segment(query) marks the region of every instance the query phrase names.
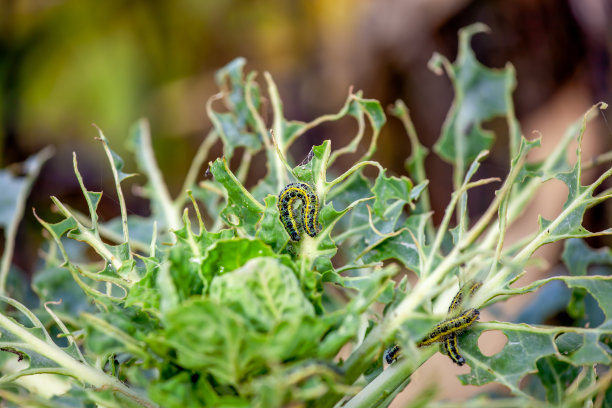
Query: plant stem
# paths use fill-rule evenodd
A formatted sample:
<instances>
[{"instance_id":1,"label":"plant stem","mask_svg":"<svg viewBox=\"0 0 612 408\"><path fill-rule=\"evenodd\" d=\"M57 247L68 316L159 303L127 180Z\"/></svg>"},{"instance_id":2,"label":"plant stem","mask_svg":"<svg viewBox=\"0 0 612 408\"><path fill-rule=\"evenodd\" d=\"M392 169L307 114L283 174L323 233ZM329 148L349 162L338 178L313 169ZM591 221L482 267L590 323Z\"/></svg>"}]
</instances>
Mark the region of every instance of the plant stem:
<instances>
[{"instance_id":1,"label":"plant stem","mask_svg":"<svg viewBox=\"0 0 612 408\"><path fill-rule=\"evenodd\" d=\"M26 344L28 348L37 353L54 361L66 370L69 375L95 387L101 389L108 389L116 391L145 407L150 408L158 407L157 405L135 391L127 387L117 379L78 361L65 352L59 347L53 343L50 343L37 337L22 326L0 313L0 327L4 328L22 340Z\"/></svg>"},{"instance_id":2,"label":"plant stem","mask_svg":"<svg viewBox=\"0 0 612 408\"><path fill-rule=\"evenodd\" d=\"M368 408L375 407L384 400L406 381L414 371L428 359L437 351L437 347L429 347L421 352L416 356L411 356L408 358L404 358L392 364L378 376L368 384L356 395L344 405L344 408Z\"/></svg>"},{"instance_id":3,"label":"plant stem","mask_svg":"<svg viewBox=\"0 0 612 408\"><path fill-rule=\"evenodd\" d=\"M27 160L26 165L26 176L24 177L23 186L20 190L15 200L15 209L9 224L5 228L5 245L0 262L0 295L6 295L6 284L14 250L18 227L23 215L25 205L32 185L37 177L42 166L53 154L53 148L47 147Z\"/></svg>"}]
</instances>

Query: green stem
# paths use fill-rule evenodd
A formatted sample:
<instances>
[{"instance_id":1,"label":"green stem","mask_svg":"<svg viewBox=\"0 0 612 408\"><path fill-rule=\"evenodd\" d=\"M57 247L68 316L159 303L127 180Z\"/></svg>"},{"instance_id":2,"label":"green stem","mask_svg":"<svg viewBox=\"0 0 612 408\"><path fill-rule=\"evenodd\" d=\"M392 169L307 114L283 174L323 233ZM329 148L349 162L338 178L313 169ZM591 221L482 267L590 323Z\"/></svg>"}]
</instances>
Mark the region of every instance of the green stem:
<instances>
[{"instance_id":1,"label":"green stem","mask_svg":"<svg viewBox=\"0 0 612 408\"><path fill-rule=\"evenodd\" d=\"M37 177L41 167L53 154L53 149L49 147L44 149L34 156L29 159L30 165L27 169L27 174L24 178L24 186L20 189L15 201L14 212L9 224L5 228L5 239L4 250L0 262L0 295L6 295L6 284L15 246L15 242L19 224L23 216L24 209L32 184Z\"/></svg>"},{"instance_id":2,"label":"green stem","mask_svg":"<svg viewBox=\"0 0 612 408\"><path fill-rule=\"evenodd\" d=\"M117 170L118 166L108 145L107 139L105 138L100 129L98 129L100 135L100 139L102 143L110 165L117 193L117 197L119 202L122 223L123 241L129 246L129 235L127 217L127 210L122 190L120 184L122 180L119 177ZM143 127L143 132L150 134L149 126L147 120L141 120L139 126ZM152 153L152 148L150 145L150 140L148 140L148 147ZM92 224L94 224L94 228L97 228L97 224L92 218ZM130 261L132 259L132 255L131 251L128 251ZM76 166L76 153L74 156L75 168ZM153 184L157 186L159 184Z\"/></svg>"},{"instance_id":3,"label":"green stem","mask_svg":"<svg viewBox=\"0 0 612 408\"><path fill-rule=\"evenodd\" d=\"M143 170L146 174L148 179L148 183L151 187L153 196L151 198L152 201L157 201L161 208L166 222L166 228L175 230L180 228L180 217L168 190L156 161L151 142L151 133L148 121L143 120L138 123L141 139L140 151L137 153Z\"/></svg>"},{"instance_id":4,"label":"green stem","mask_svg":"<svg viewBox=\"0 0 612 408\"><path fill-rule=\"evenodd\" d=\"M113 267L117 270L121 269L122 264L121 260L114 256L106 246L100 239L100 238L93 233L78 221L62 203L55 197L51 195L51 199L58 208L61 213L67 218L71 218L74 220L78 230L81 235L81 241L85 242L90 246L107 262L111 263Z\"/></svg>"},{"instance_id":5,"label":"green stem","mask_svg":"<svg viewBox=\"0 0 612 408\"><path fill-rule=\"evenodd\" d=\"M195 184L198 175L202 166L212 147L219 138L218 134L215 130L211 130L200 145L191 164L181 190L181 194L177 197L174 204L175 208L179 209L183 207L187 199L187 195L185 192L192 189Z\"/></svg>"},{"instance_id":6,"label":"green stem","mask_svg":"<svg viewBox=\"0 0 612 408\"><path fill-rule=\"evenodd\" d=\"M417 356L411 356L408 358L403 358L392 364L373 380L342 407L346 408L367 408L376 407L390 395L396 391L413 373L413 372L437 351L437 347L429 347L420 352Z\"/></svg>"},{"instance_id":7,"label":"green stem","mask_svg":"<svg viewBox=\"0 0 612 408\"><path fill-rule=\"evenodd\" d=\"M101 237L118 244L122 242L122 235L103 225L98 224L97 229ZM74 219L87 228L92 229L91 219L68 205L64 204L64 207L70 212ZM131 237L130 248L139 252L148 253L150 249L149 244L138 241Z\"/></svg>"},{"instance_id":8,"label":"green stem","mask_svg":"<svg viewBox=\"0 0 612 408\"><path fill-rule=\"evenodd\" d=\"M380 172L384 172L384 168L376 161L363 161L354 165L348 170L337 178L326 184L324 195L327 195L330 190L336 185L346 179L354 173L360 168L369 165L374 166L378 168Z\"/></svg>"},{"instance_id":9,"label":"green stem","mask_svg":"<svg viewBox=\"0 0 612 408\"><path fill-rule=\"evenodd\" d=\"M513 194L511 200L508 204L506 225L509 225L523 213L529 201L541 186L542 182L546 180L563 159L567 153L567 149L570 143L579 135L581 131L583 132L587 122L592 119L595 108L605 109L608 106L599 102L589 109L582 118L577 121L568 128L559 144L555 148L547 157L538 173L542 175L541 177L533 177L522 186L518 194ZM491 225L485 237L481 243L481 247L492 247L499 237L499 225L496 223Z\"/></svg>"},{"instance_id":10,"label":"green stem","mask_svg":"<svg viewBox=\"0 0 612 408\"><path fill-rule=\"evenodd\" d=\"M397 100L395 105L390 112L402 121L411 145L411 155L407 160L408 164L412 163L411 170L415 172L409 175L414 178L415 184L418 184L427 180L425 168L425 159L429 151L420 142L414 125L411 119L408 108L402 100ZM420 201L422 208L422 212L426 213L431 211L431 203L428 189L424 189L420 196ZM432 240L435 233L433 223L431 219L426 225L427 236Z\"/></svg>"},{"instance_id":11,"label":"green stem","mask_svg":"<svg viewBox=\"0 0 612 408\"><path fill-rule=\"evenodd\" d=\"M7 330L27 344L27 347L39 354L57 363L66 370L67 374L99 389L109 389L120 393L143 406L149 408L157 407L157 405L135 391L129 388L117 379L80 362L69 355L56 345L43 340L37 337L31 333L25 328L16 323L3 314L0 314L0 326Z\"/></svg>"}]
</instances>

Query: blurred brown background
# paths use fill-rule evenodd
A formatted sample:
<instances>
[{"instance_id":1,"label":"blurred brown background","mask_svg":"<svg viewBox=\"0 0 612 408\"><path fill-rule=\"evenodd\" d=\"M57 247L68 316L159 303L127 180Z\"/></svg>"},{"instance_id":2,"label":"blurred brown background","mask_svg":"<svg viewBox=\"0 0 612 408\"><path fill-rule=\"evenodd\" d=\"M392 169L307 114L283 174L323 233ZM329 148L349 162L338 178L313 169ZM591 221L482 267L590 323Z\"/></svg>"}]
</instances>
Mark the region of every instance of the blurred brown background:
<instances>
[{"instance_id":1,"label":"blurred brown background","mask_svg":"<svg viewBox=\"0 0 612 408\"><path fill-rule=\"evenodd\" d=\"M100 126L117 152L127 159L127 171L135 171L123 144L131 124L142 116L150 119L158 160L172 192L176 195L196 148L211 126L204 109L206 100L217 91L213 81L213 72L237 56L247 57L249 70L269 71L277 82L289 119L310 120L321 114L338 111L351 85L387 106L400 97L408 105L421 140L427 146L434 145L453 96L449 79L430 73L426 64L435 50L454 61L459 28L480 20L491 28L490 35L477 34L472 43L478 57L486 66L501 67L509 60L516 68L519 83L515 95L516 110L526 136L536 129L543 133L543 148L536 155L545 155L568 125L598 100L611 102L612 1L606 0L334 0L305 0L283 1L261 0L94 1L74 0L2 0L0 7L0 168L22 160L49 144L57 147L55 157L46 165L27 205L43 212L50 207L50 194L83 209L71 162L72 150L78 153L80 169L90 190L105 190L102 206L102 219L118 214L106 165L91 122ZM405 174L404 161L410 153L408 141L399 122L389 118L375 159L396 174ZM41 230L28 209L19 236L14 262L27 274L33 273ZM433 199L438 215L449 198L451 184L450 167L433 156L427 162ZM315 129L294 152L299 159L315 144L329 138L336 147L344 144L354 127L343 123ZM535 228L536 213L552 215L564 203L566 191L555 183L525 221L524 228ZM611 149L612 132L602 116L590 127L585 157ZM508 166L502 127L493 122L490 127L500 130L499 141L483 171L483 176L504 176ZM597 230L612 223L604 209L595 208L587 221ZM128 207L135 213L147 214L147 203L128 193ZM446 376L443 394L452 399L457 380ZM483 210L491 196L473 201L472 212ZM466 371L443 361L441 370ZM434 370L426 382L439 382L439 371Z\"/></svg>"}]
</instances>

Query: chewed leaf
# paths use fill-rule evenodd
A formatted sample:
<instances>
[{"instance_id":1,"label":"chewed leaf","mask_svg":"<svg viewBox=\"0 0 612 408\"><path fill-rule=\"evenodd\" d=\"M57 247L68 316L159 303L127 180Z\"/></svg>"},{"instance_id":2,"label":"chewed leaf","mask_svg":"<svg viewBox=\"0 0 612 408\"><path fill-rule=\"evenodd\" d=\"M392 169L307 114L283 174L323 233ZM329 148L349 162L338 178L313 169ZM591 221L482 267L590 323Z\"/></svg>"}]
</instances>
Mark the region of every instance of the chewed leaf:
<instances>
[{"instance_id":1,"label":"chewed leaf","mask_svg":"<svg viewBox=\"0 0 612 408\"><path fill-rule=\"evenodd\" d=\"M583 276L587 275L587 270L589 266L594 264L599 265L612 265L612 251L608 248L602 248L598 250L594 250L587 245L582 239L570 239L565 242L564 251L561 258L572 275L577 276Z\"/></svg>"},{"instance_id":2,"label":"chewed leaf","mask_svg":"<svg viewBox=\"0 0 612 408\"><path fill-rule=\"evenodd\" d=\"M398 259L404 266L410 270L415 271L419 271L419 253L417 245L408 231L402 231L400 234L381 241L381 243L368 252L364 257L364 260L368 262L373 262L382 261L388 259Z\"/></svg>"},{"instance_id":3,"label":"chewed leaf","mask_svg":"<svg viewBox=\"0 0 612 408\"><path fill-rule=\"evenodd\" d=\"M486 356L481 353L478 347L478 338L483 331L482 327L477 325L458 340L461 352L472 369L468 374L459 375L459 379L465 384L481 385L491 382L499 382L518 394L522 394L519 388L519 382L525 375L536 371L536 362L539 358L556 353L552 334L539 332L531 329L529 325L516 325L502 330L509 340L501 351L492 356Z\"/></svg>"},{"instance_id":4,"label":"chewed leaf","mask_svg":"<svg viewBox=\"0 0 612 408\"><path fill-rule=\"evenodd\" d=\"M229 169L225 158L219 158L212 163L210 169L216 180L224 186L227 192L227 205L221 214L225 221L231 226L243 228L250 234L254 235L255 231L255 227L262 215L265 207L255 199L243 186Z\"/></svg>"},{"instance_id":5,"label":"chewed leaf","mask_svg":"<svg viewBox=\"0 0 612 408\"><path fill-rule=\"evenodd\" d=\"M49 158L53 151L49 148L43 150L37 154L29 158L24 164L25 175L22 176L14 175L8 170L4 169L0 170L0 188L2 192L0 195L0 228L5 229L5 235L9 226L14 220L18 213L23 211L22 207L32 185L39 172L41 167Z\"/></svg>"},{"instance_id":6,"label":"chewed leaf","mask_svg":"<svg viewBox=\"0 0 612 408\"><path fill-rule=\"evenodd\" d=\"M612 263L612 253L609 248L602 248L597 250L591 249L582 239L570 239L565 242L565 248L561 258L572 276L586 276L590 266L595 265L605 265L609 267ZM571 293L571 299L567 307L568 314L575 319L584 318L586 313L586 288L576 285Z\"/></svg>"},{"instance_id":7,"label":"chewed leaf","mask_svg":"<svg viewBox=\"0 0 612 408\"><path fill-rule=\"evenodd\" d=\"M108 140L105 136L102 131L97 125L93 125L97 130L99 135L98 139L102 142L106 151L108 152L110 164L112 165L118 176L119 182L124 180L135 175L136 174L126 173L123 171L124 163L123 159L111 149L109 148L108 144Z\"/></svg>"},{"instance_id":8,"label":"chewed leaf","mask_svg":"<svg viewBox=\"0 0 612 408\"><path fill-rule=\"evenodd\" d=\"M536 361L546 357L551 357L577 365L608 364L612 361L611 352L603 346L599 339L602 334L612 335L612 327L609 323L593 329L581 329L553 327L547 328L527 325L489 322L475 327L466 334L460 337L460 349L472 369L470 373L458 376L464 384L481 385L491 382L497 382L506 386L518 394L522 394L519 385L520 380L527 374L536 372ZM488 329L501 329L508 339L507 343L501 351L491 356L486 356L481 353L478 347L478 339L482 332ZM555 337L562 333L573 333L577 340L570 348L557 342L561 356L555 348Z\"/></svg>"},{"instance_id":9,"label":"chewed leaf","mask_svg":"<svg viewBox=\"0 0 612 408\"><path fill-rule=\"evenodd\" d=\"M305 182L312 185L316 189L317 185L323 184L326 180L326 174L327 162L329 158L331 150L331 142L327 140L320 145L313 146L311 152L301 165L296 167L293 171L298 180Z\"/></svg>"},{"instance_id":10,"label":"chewed leaf","mask_svg":"<svg viewBox=\"0 0 612 408\"><path fill-rule=\"evenodd\" d=\"M460 339L461 350L472 369L471 373L459 376L464 384L481 385L490 382L498 382L508 387L516 393L520 394L519 383L522 377L536 370L535 362L545 358L551 361L550 357L576 365L610 364L612 360L612 350L604 344L603 339L612 337L612 301L609 296L612 291L612 277L597 276L581 277L560 276L540 281L544 283L554 280L562 280L571 288L580 288L589 292L595 299L607 318L599 327L588 328L532 326L525 324L516 324L491 322L478 324ZM492 356L483 356L478 347L478 338L484 330L501 329L509 340L501 351Z\"/></svg>"},{"instance_id":11,"label":"chewed leaf","mask_svg":"<svg viewBox=\"0 0 612 408\"><path fill-rule=\"evenodd\" d=\"M456 60L452 65L442 56L435 54L429 64L435 72L440 72L443 64L451 80L455 91L455 99L444 124L440 138L435 146L436 152L444 159L452 163L459 161L466 165L470 162L483 150L489 149L493 140L493 134L482 129L482 123L497 116L509 114L509 97L515 86L515 75L513 67L508 64L504 69L498 70L487 68L479 62L470 46L472 36L480 32L486 31L486 27L481 24L475 24L460 31L459 51Z\"/></svg>"},{"instance_id":12,"label":"chewed leaf","mask_svg":"<svg viewBox=\"0 0 612 408\"><path fill-rule=\"evenodd\" d=\"M356 98L355 101L360 107L368 116L375 131L375 132L379 132L384 124L386 123L386 117L382 108L379 101L371 99Z\"/></svg>"},{"instance_id":13,"label":"chewed leaf","mask_svg":"<svg viewBox=\"0 0 612 408\"><path fill-rule=\"evenodd\" d=\"M365 262L376 262L391 259L395 259L399 261L407 268L420 275L421 266L425 260L424 257L427 252L424 236L426 224L430 217L430 214L419 214L408 217L404 226L399 234L380 238L364 256ZM436 264L440 256L436 255Z\"/></svg>"},{"instance_id":14,"label":"chewed leaf","mask_svg":"<svg viewBox=\"0 0 612 408\"><path fill-rule=\"evenodd\" d=\"M21 177L16 177L10 174L9 170L0 170L0 186L2 189L3 193L0 197L0 226L6 228L14 217L17 210L17 205L16 201L21 192L26 186L25 180Z\"/></svg>"},{"instance_id":15,"label":"chewed leaf","mask_svg":"<svg viewBox=\"0 0 612 408\"><path fill-rule=\"evenodd\" d=\"M277 206L277 196L268 195L264 200L266 205L262 219L259 225L257 236L261 240L272 247L274 251L278 252L283 247L286 242L285 236L286 232L279 218L279 214Z\"/></svg>"},{"instance_id":16,"label":"chewed leaf","mask_svg":"<svg viewBox=\"0 0 612 408\"><path fill-rule=\"evenodd\" d=\"M2 254L0 258L0 294L5 293L7 280L17 236L17 232L19 224L23 215L25 204L31 188L42 166L52 156L52 148L46 148L27 159L23 166L25 175L21 176L16 176L12 174L7 170L0 170L0 218L0 227L3 231L4 239Z\"/></svg>"},{"instance_id":17,"label":"chewed leaf","mask_svg":"<svg viewBox=\"0 0 612 408\"><path fill-rule=\"evenodd\" d=\"M259 89L251 79L244 80L244 67L247 61L243 58L237 58L216 72L215 79L222 91L221 95L224 99L230 111L221 113L212 109L212 101L220 96L211 98L207 105L207 112L214 126L224 143L224 154L228 159L232 157L235 149L241 145L252 151L260 150L261 142L255 132L257 120L248 105L247 96L247 90L250 94L251 101L254 109L258 109L260 97Z\"/></svg>"},{"instance_id":18,"label":"chewed leaf","mask_svg":"<svg viewBox=\"0 0 612 408\"><path fill-rule=\"evenodd\" d=\"M237 118L232 113L220 113L212 111L210 114L211 120L216 127L217 131L224 142L225 150L224 152L228 158L233 156L233 151L238 147L243 146L253 151L258 150L261 146L261 142L257 139L256 135L243 129L244 124L239 123Z\"/></svg>"},{"instance_id":19,"label":"chewed leaf","mask_svg":"<svg viewBox=\"0 0 612 408\"><path fill-rule=\"evenodd\" d=\"M612 276L592 276L583 278L577 277L558 277L562 280L571 288L585 288L595 299L605 315L607 320L612 320L612 296L609 295L612 293Z\"/></svg>"},{"instance_id":20,"label":"chewed leaf","mask_svg":"<svg viewBox=\"0 0 612 408\"><path fill-rule=\"evenodd\" d=\"M394 205L398 201L405 203L409 203L411 200L411 191L413 187L411 180L406 177L385 177L385 174L381 172L377 178L372 191L375 194L376 198L373 208L378 216L384 216L384 211L388 206L388 202L391 200L395 200Z\"/></svg>"},{"instance_id":21,"label":"chewed leaf","mask_svg":"<svg viewBox=\"0 0 612 408\"><path fill-rule=\"evenodd\" d=\"M547 391L546 399L548 403L557 404L561 404L564 396L564 392L569 385L570 381L577 376L581 369L570 364L555 359L551 357L546 357L538 360L537 365L538 370L537 374Z\"/></svg>"}]
</instances>

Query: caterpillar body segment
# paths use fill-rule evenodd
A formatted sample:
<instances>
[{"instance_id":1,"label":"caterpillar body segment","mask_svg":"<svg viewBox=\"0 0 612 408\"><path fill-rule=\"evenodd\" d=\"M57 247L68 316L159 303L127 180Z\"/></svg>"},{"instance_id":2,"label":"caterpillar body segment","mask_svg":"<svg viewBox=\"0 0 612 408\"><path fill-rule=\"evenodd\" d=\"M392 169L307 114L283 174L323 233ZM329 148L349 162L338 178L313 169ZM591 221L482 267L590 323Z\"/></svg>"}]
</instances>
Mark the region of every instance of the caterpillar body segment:
<instances>
[{"instance_id":1,"label":"caterpillar body segment","mask_svg":"<svg viewBox=\"0 0 612 408\"><path fill-rule=\"evenodd\" d=\"M448 355L453 362L461 367L465 363L465 359L459 352L457 339L457 335L455 334L445 338L442 343L442 346L445 354Z\"/></svg>"},{"instance_id":2,"label":"caterpillar body segment","mask_svg":"<svg viewBox=\"0 0 612 408\"><path fill-rule=\"evenodd\" d=\"M280 193L278 199L278 207L280 220L292 241L300 241L302 231L314 238L318 233L318 219L319 203L318 198L312 187L305 183L296 182L288 184ZM302 206L301 211L295 209L294 205L296 201L300 201Z\"/></svg>"},{"instance_id":3,"label":"caterpillar body segment","mask_svg":"<svg viewBox=\"0 0 612 408\"><path fill-rule=\"evenodd\" d=\"M479 281L469 281L466 285L462 286L453 299L449 307L448 312L451 316L459 312L463 303L464 298L471 299L475 293L479 290L483 283Z\"/></svg>"},{"instance_id":4,"label":"caterpillar body segment","mask_svg":"<svg viewBox=\"0 0 612 408\"><path fill-rule=\"evenodd\" d=\"M438 342L442 342L447 336L459 334L460 333L472 325L479 317L480 312L476 309L468 309L456 317L448 319L436 325L432 331L427 336L417 343L417 347L423 347Z\"/></svg>"},{"instance_id":5,"label":"caterpillar body segment","mask_svg":"<svg viewBox=\"0 0 612 408\"><path fill-rule=\"evenodd\" d=\"M383 355L384 360L389 364L390 364L397 360L401 354L401 349L399 346L394 344L390 347L386 349Z\"/></svg>"}]
</instances>

